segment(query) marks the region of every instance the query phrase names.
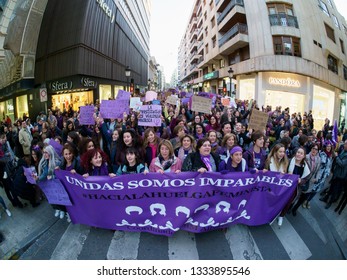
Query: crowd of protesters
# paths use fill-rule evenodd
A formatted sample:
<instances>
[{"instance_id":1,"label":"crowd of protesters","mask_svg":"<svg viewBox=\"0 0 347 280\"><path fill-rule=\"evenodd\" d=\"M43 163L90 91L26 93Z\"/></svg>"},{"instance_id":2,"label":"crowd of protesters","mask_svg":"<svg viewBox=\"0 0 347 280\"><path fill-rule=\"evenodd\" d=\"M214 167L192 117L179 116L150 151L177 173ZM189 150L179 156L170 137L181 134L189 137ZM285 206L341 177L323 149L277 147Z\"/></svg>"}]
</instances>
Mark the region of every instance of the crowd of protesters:
<instances>
[{"instance_id":1,"label":"crowd of protesters","mask_svg":"<svg viewBox=\"0 0 347 280\"><path fill-rule=\"evenodd\" d=\"M36 184L30 184L24 175L24 167L32 169L34 179L38 182L54 178L54 171L58 168L83 175L83 177L105 175L112 177L124 174L156 172L182 172L186 171L209 172L220 172L271 171L300 175L298 187L278 217L278 226L282 225L284 215L290 211L295 217L298 207L309 209L311 199L319 192L322 196L321 200L326 202L326 209L334 203L341 201L335 209L340 215L347 202L347 134L344 126L334 133L334 126L327 118L323 127L319 130L314 129L314 118L312 113L290 112L288 108L258 107L256 102L237 100L234 107L224 107L218 97L210 115L191 111L187 105L171 105L166 103L164 96L161 101L163 107L161 127L144 127L138 125L139 113L133 110L118 119L103 119L100 110L100 104L96 100L94 116L95 125L79 125L79 112L74 112L71 107L63 112L56 108L41 113L34 119L24 117L13 123L6 117L1 124L0 137L0 183L4 188L7 196L14 207L26 207L26 200L35 208L45 196ZM268 122L263 131L248 129L249 120L252 110L261 110L268 113ZM53 205L55 217L70 219L65 208L59 205ZM64 147L59 151L51 145L52 139ZM9 216L11 214L0 196L0 201ZM327 178L332 178L328 188L324 188Z\"/></svg>"}]
</instances>

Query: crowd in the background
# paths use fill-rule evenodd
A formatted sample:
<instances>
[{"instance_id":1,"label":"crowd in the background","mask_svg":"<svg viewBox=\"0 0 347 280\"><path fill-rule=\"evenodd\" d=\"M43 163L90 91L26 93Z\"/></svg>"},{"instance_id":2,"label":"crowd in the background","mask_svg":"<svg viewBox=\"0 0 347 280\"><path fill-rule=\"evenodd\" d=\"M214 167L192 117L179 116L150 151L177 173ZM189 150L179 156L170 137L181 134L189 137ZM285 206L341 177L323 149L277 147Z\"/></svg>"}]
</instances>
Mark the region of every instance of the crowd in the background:
<instances>
[{"instance_id":1,"label":"crowd in the background","mask_svg":"<svg viewBox=\"0 0 347 280\"><path fill-rule=\"evenodd\" d=\"M34 179L38 182L53 178L57 168L86 176L108 175L112 177L126 174L156 172L160 173L194 171L201 172L247 172L271 171L300 175L298 187L278 217L278 224L282 225L284 216L290 211L294 217L299 206L309 209L311 200L318 193L322 194L321 200L326 202L325 209L336 203L335 211L341 214L347 200L347 134L344 124L334 133L333 123L327 118L323 127L315 130L313 113L289 112L288 108L258 107L258 103L238 100L232 108L223 106L218 96L210 115L191 111L187 105L171 105L166 103L164 96L161 101L163 107L161 127L144 127L138 125L139 113L133 110L118 119L103 119L100 113L100 103L96 101L94 115L95 125L79 125L79 113L71 109L62 111L56 108L41 113L34 118L24 118L12 123L10 118L6 117L1 124L0 137L0 182L13 206L23 208L28 201L33 207L37 207L44 196L38 185L29 183L24 174L24 168L31 168ZM255 131L247 128L252 110L261 110L268 113L268 122L264 130ZM53 205L55 217L70 219L64 206ZM9 216L10 213L0 196L0 201ZM51 141L57 142L63 149L58 149Z\"/></svg>"}]
</instances>

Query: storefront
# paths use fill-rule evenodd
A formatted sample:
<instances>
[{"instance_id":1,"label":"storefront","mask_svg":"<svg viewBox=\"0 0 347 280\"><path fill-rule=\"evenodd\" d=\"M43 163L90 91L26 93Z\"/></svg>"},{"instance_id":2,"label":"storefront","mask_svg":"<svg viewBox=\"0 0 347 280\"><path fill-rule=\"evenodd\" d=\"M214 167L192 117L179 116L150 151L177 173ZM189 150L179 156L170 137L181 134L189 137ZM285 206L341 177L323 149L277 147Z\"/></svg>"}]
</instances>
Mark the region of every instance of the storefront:
<instances>
[{"instance_id":1,"label":"storefront","mask_svg":"<svg viewBox=\"0 0 347 280\"><path fill-rule=\"evenodd\" d=\"M14 108L13 99L8 99L8 100L0 102L0 112L1 120L3 120L7 118L8 115L12 121L13 123L15 119L14 112Z\"/></svg>"},{"instance_id":2,"label":"storefront","mask_svg":"<svg viewBox=\"0 0 347 280\"><path fill-rule=\"evenodd\" d=\"M24 119L25 115L27 117L29 116L28 101L28 97L26 93L25 95L17 96L16 99L16 109L17 117L21 119Z\"/></svg>"},{"instance_id":3,"label":"storefront","mask_svg":"<svg viewBox=\"0 0 347 280\"><path fill-rule=\"evenodd\" d=\"M73 110L77 111L80 106L84 106L93 103L93 91L80 91L76 92L68 92L68 93L52 95L52 107L54 110L59 109L62 111L67 110L72 106Z\"/></svg>"}]
</instances>

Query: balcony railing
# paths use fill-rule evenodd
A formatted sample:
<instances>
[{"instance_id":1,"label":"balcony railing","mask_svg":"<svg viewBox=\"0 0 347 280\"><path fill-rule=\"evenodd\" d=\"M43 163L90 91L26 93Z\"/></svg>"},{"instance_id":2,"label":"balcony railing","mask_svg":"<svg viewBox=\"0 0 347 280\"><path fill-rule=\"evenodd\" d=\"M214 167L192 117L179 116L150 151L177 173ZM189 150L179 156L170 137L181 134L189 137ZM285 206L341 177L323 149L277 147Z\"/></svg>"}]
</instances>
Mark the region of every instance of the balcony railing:
<instances>
[{"instance_id":1,"label":"balcony railing","mask_svg":"<svg viewBox=\"0 0 347 280\"><path fill-rule=\"evenodd\" d=\"M217 6L220 1L221 0L215 0L215 6Z\"/></svg>"},{"instance_id":2,"label":"balcony railing","mask_svg":"<svg viewBox=\"0 0 347 280\"><path fill-rule=\"evenodd\" d=\"M230 2L224 10L218 17L217 22L217 24L220 24L230 11L237 5L241 6L243 7L244 5L243 0L231 0Z\"/></svg>"},{"instance_id":3,"label":"balcony railing","mask_svg":"<svg viewBox=\"0 0 347 280\"><path fill-rule=\"evenodd\" d=\"M218 42L220 47L223 45L232 38L236 36L236 35L240 33L243 34L248 34L248 28L246 24L238 23L235 25L220 38Z\"/></svg>"},{"instance_id":4,"label":"balcony railing","mask_svg":"<svg viewBox=\"0 0 347 280\"><path fill-rule=\"evenodd\" d=\"M190 68L190 71L194 70L196 68L197 64L195 63L196 64L192 64Z\"/></svg>"},{"instance_id":5,"label":"balcony railing","mask_svg":"<svg viewBox=\"0 0 347 280\"><path fill-rule=\"evenodd\" d=\"M205 42L201 41L198 45L197 49L199 50L203 44Z\"/></svg>"},{"instance_id":6,"label":"balcony railing","mask_svg":"<svg viewBox=\"0 0 347 280\"><path fill-rule=\"evenodd\" d=\"M273 15L269 15L270 25L273 26L277 26L292 27L299 28L297 20L298 19L294 16L292 16L284 14L271 14Z\"/></svg>"}]
</instances>

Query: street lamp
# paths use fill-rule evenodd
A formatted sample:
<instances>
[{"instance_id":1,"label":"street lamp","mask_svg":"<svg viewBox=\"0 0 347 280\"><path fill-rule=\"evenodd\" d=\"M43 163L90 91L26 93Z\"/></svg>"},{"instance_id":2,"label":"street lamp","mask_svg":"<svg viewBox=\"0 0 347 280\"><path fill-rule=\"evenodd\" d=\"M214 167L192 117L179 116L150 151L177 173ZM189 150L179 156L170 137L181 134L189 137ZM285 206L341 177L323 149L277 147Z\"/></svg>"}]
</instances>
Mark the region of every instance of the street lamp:
<instances>
[{"instance_id":1,"label":"street lamp","mask_svg":"<svg viewBox=\"0 0 347 280\"><path fill-rule=\"evenodd\" d=\"M230 80L230 98L232 94L232 82L233 74L234 72L232 68L230 67L228 71Z\"/></svg>"},{"instance_id":2,"label":"street lamp","mask_svg":"<svg viewBox=\"0 0 347 280\"><path fill-rule=\"evenodd\" d=\"M127 89L129 92L129 78L131 75L131 70L129 66L127 66L125 70L125 75L127 79Z\"/></svg>"}]
</instances>

